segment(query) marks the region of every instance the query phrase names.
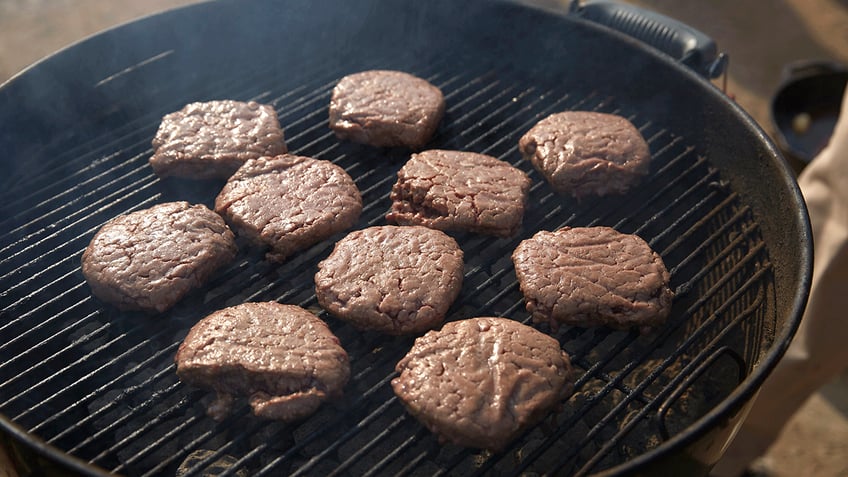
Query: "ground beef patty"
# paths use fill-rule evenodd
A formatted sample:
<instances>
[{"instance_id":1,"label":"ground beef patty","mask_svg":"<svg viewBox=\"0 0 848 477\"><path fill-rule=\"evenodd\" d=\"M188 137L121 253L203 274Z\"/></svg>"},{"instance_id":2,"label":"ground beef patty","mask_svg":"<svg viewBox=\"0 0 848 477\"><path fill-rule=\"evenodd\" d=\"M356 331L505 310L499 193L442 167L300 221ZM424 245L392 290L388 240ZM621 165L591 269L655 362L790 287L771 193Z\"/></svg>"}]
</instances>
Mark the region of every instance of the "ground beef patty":
<instances>
[{"instance_id":1,"label":"ground beef patty","mask_svg":"<svg viewBox=\"0 0 848 477\"><path fill-rule=\"evenodd\" d=\"M271 106L250 102L223 100L188 104L180 111L165 115L153 141L154 154L149 161L155 173L160 176L176 176L200 179L217 178L227 178L239 168L246 160L263 156L273 156L287 152L284 136L275 111Z\"/></svg>"},{"instance_id":2,"label":"ground beef patty","mask_svg":"<svg viewBox=\"0 0 848 477\"><path fill-rule=\"evenodd\" d=\"M388 221L403 225L420 225L443 230L461 230L507 237L515 234L521 226L531 182L524 172L503 161L490 156L469 152L438 150L428 150L412 156L398 173L398 180L391 191L392 207L386 217Z\"/></svg>"},{"instance_id":3,"label":"ground beef patty","mask_svg":"<svg viewBox=\"0 0 848 477\"><path fill-rule=\"evenodd\" d=\"M357 328L380 331L391 334L421 333L442 323L449 308L459 293L463 276L463 254L455 240L440 231L418 226L409 227L379 226L353 232L337 243L332 253L319 264L319 272L315 275L316 293L319 304L335 316L350 322Z\"/></svg>"},{"instance_id":4,"label":"ground beef patty","mask_svg":"<svg viewBox=\"0 0 848 477\"><path fill-rule=\"evenodd\" d=\"M531 162L557 192L571 195L577 198L590 195L622 194L637 183L648 172L650 159L650 148L634 125L621 116L594 112L570 111L551 115L537 123L519 140L519 148L523 156Z\"/></svg>"},{"instance_id":5,"label":"ground beef patty","mask_svg":"<svg viewBox=\"0 0 848 477\"><path fill-rule=\"evenodd\" d=\"M444 97L439 89L425 80L403 72L395 71L375 70L348 75L341 79L332 92L329 110L329 125L338 138L383 147L405 146L412 148L419 148L425 145L433 135L445 111Z\"/></svg>"},{"instance_id":6,"label":"ground beef patty","mask_svg":"<svg viewBox=\"0 0 848 477\"><path fill-rule=\"evenodd\" d=\"M362 210L361 196L354 182L344 170L331 162L293 155L283 155L249 160L230 178L216 198L215 208L239 234L258 246L271 248L267 255L270 260L283 261L293 252L306 248L352 226L357 220Z\"/></svg>"},{"instance_id":7,"label":"ground beef patty","mask_svg":"<svg viewBox=\"0 0 848 477\"><path fill-rule=\"evenodd\" d=\"M399 376L392 381L393 389L409 412L442 440L468 447L501 450L526 429L538 422L571 393L573 386L572 370L568 355L561 349L557 340L533 328L509 319L485 317L447 323L440 331L431 331L416 340L411 350L396 366Z\"/></svg>"},{"instance_id":8,"label":"ground beef patty","mask_svg":"<svg viewBox=\"0 0 848 477\"><path fill-rule=\"evenodd\" d=\"M179 348L175 358L179 378L186 383L215 390L218 398L206 409L210 416L219 421L227 415L236 396L247 396L254 413L260 417L291 421L311 415L326 399L340 396L350 374L348 355L325 323L314 315L301 307L270 302L251 302L219 310L207 316L194 325Z\"/></svg>"},{"instance_id":9,"label":"ground beef patty","mask_svg":"<svg viewBox=\"0 0 848 477\"><path fill-rule=\"evenodd\" d=\"M214 271L233 260L238 252L233 234L220 216L202 205L191 205L187 202L171 202L117 217L106 223L95 235L82 255L82 272L95 296L124 310L141 310L153 312L162 312L172 307L190 291L204 284Z\"/></svg>"},{"instance_id":10,"label":"ground beef patty","mask_svg":"<svg viewBox=\"0 0 848 477\"><path fill-rule=\"evenodd\" d=\"M565 228L552 232L542 231L521 242L512 255L520 287L525 297L527 308L536 322L549 322L553 328L559 323L584 327L604 325L617 329L640 327L644 331L663 323L670 312L673 294L668 286L669 274L660 256L643 240L636 235L622 234L609 227Z\"/></svg>"}]
</instances>

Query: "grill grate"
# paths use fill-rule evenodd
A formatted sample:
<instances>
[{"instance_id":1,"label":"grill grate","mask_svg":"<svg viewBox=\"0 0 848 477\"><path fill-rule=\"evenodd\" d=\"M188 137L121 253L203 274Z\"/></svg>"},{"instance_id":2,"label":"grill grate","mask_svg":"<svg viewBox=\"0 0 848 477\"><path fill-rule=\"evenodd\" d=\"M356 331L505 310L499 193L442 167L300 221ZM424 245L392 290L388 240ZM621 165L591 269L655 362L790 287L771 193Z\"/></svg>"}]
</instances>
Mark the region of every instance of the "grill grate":
<instances>
[{"instance_id":1,"label":"grill grate","mask_svg":"<svg viewBox=\"0 0 848 477\"><path fill-rule=\"evenodd\" d=\"M705 158L682 137L614 98L598 92L531 85L515 80L515 72L446 56L428 61L412 58L339 65L316 61L303 66L296 78L260 68L235 79L209 83L194 99L228 98L266 102L276 107L292 152L330 160L347 170L360 187L365 207L357 228L383 223L389 192L407 153L338 142L326 126L326 109L333 84L345 73L379 67L402 69L430 80L444 91L449 107L432 147L479 151L514 163L534 180L523 232L510 240L455 233L467 259L463 291L451 311L450 320L491 314L529 322L509 257L517 243L540 229L603 224L642 236L666 259L677 296L669 323L651 334L565 327L555 335L572 356L578 375L575 394L553 415L500 454L441 445L405 412L389 387L395 365L414 340L359 332L320 311L312 291L316 263L330 252L334 239L310 248L281 266L265 263L260 253L244 249L235 264L219 273L211 283L159 318L117 311L92 299L79 270L80 255L97 228L114 216L173 199L212 204L221 183L156 179L146 162L160 115L152 113L115 128L110 135L71 145L50 161L64 166L52 172L48 164L4 197L0 259L0 354L0 412L55 447L107 471L135 475L173 474L194 451L205 450L182 475L201 475L204 468L226 457L230 476L244 470L253 475L480 475L497 467L505 476L537 471L583 475L614 466L654 448L699 418L728 394L752 368L762 350L750 346L772 336L775 317L766 312L774 294L768 254L752 214ZM203 414L210 393L181 384L174 373L173 354L189 327L214 309L255 300L274 300L306 306L328 322L351 356L352 378L342 402L325 405L307 421L290 425L256 420L244 405L221 424ZM556 195L516 150L519 136L545 115L570 108L618 113L632 120L648 140L654 157L651 176L629 195L579 202ZM163 103L173 111L183 105L175 100Z\"/></svg>"}]
</instances>

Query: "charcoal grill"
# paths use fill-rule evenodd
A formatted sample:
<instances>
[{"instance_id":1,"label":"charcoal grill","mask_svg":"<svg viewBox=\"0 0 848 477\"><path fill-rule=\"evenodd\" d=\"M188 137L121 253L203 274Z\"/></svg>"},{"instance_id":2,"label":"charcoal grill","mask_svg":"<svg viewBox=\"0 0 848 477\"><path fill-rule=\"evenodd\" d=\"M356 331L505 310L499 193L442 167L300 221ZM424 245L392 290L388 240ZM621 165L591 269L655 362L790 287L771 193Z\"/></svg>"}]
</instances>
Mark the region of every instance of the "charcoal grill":
<instances>
[{"instance_id":1,"label":"charcoal grill","mask_svg":"<svg viewBox=\"0 0 848 477\"><path fill-rule=\"evenodd\" d=\"M209 2L150 17L92 37L33 66L0 88L1 225L0 250L0 421L7 437L36 473L55 465L82 474L197 475L217 461L229 475L519 475L529 472L568 475L681 472L703 474L718 458L758 387L785 349L800 318L808 292L811 250L806 212L788 167L756 124L703 77L640 42L584 20L499 2L467 1L460 16L451 1L320 1L314 2ZM319 310L313 292L313 274L340 235L277 265L245 246L235 263L216 275L212 282L160 317L121 312L92 298L79 269L80 254L98 228L114 216L175 199L211 205L222 183L156 178L147 163L159 118L191 101L218 99L254 100L275 106L292 152L333 161L353 176L362 193L365 211L355 229L384 223L389 191L409 151L375 148L337 141L326 125L330 89L345 74L375 68L400 69L427 79L444 90L448 109L431 147L489 153L526 171L534 181L523 231L511 240L456 233L466 258L464 287L448 319L493 315L529 322L509 257L517 243L538 230L603 224L644 237L665 259L677 297L668 323L651 334L565 327L554 333L577 365L576 390L562 408L499 454L443 445L404 411L389 387L395 365L414 339L359 332ZM216 423L203 413L212 394L179 382L172 359L180 342L196 320L221 307L262 299L302 305L326 319L351 356L352 378L342 401L325 405L305 422L286 424L255 419L244 404L225 422ZM648 178L627 195L577 201L555 194L517 151L518 137L548 113L575 109L617 113L630 119L648 140L654 158Z\"/></svg>"}]
</instances>

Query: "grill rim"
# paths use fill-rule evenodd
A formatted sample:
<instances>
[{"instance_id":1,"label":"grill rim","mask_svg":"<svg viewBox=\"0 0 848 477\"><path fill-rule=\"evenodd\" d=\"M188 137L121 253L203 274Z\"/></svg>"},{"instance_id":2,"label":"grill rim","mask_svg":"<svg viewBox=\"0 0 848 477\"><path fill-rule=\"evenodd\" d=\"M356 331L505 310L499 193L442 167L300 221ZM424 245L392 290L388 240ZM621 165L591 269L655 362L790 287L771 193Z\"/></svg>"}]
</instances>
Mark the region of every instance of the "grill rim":
<instances>
[{"instance_id":1,"label":"grill rim","mask_svg":"<svg viewBox=\"0 0 848 477\"><path fill-rule=\"evenodd\" d=\"M789 186L789 194L795 197L800 207L793 209L795 222L801 225L801 238L802 246L799 271L795 279L797 286L788 310L776 310L781 314L785 314L789 317L756 367L747 377L729 396L682 432L674 436L656 448L631 459L624 464L606 469L596 475L616 475L625 471L630 472L648 467L659 458L681 449L693 443L727 417L743 410L789 346L789 339L797 329L806 301L811 279L810 272L812 268L812 245L809 221L800 191L794 184L793 176L778 150L763 131L741 107L729 101L715 88L701 88L701 92L711 96L728 106L735 117L741 120L742 126L765 147L772 157L779 158L775 163L779 174ZM32 447L41 454L69 465L76 470L81 470L99 475L105 475L99 467L93 466L46 443L37 436L30 434L0 413L0 425L24 443L33 443ZM638 49L687 77L691 81L712 86L701 77L671 59L638 45ZM49 63L49 59L78 45L84 45L91 37L67 48L39 62L10 79L3 87L21 78L40 65ZM621 41L634 44L638 43L623 35L592 24L584 24L586 28L602 31L606 35L618 36ZM204 7L214 2L205 2L173 10L187 10ZM168 11L145 18L157 17L172 12ZM504 0L495 0L495 4L509 4ZM126 24L106 31L112 31L122 29ZM127 24L136 24L141 20L135 20Z\"/></svg>"},{"instance_id":2,"label":"grill rim","mask_svg":"<svg viewBox=\"0 0 848 477\"><path fill-rule=\"evenodd\" d=\"M658 59L676 69L693 82L705 84L704 93L729 106L732 114L739 118L742 126L765 147L770 156L779 159L774 163L798 206L794 210L794 219L802 227L800 231L802 244L799 272L795 277L795 292L788 310L784 311L788 318L781 330L775 334L774 340L759 363L731 393L716 406L685 430L679 433L656 448L635 457L624 464L610 468L593 475L602 476L624 475L629 472L647 469L659 459L692 445L709 432L720 428L723 423L735 415L739 418L731 431L731 438L735 435L760 388L787 350L797 330L807 303L812 277L813 244L811 226L805 202L788 163L766 133L742 107L730 100L718 89L692 70L664 55L656 54ZM759 226L764 221L756 216L755 221ZM611 32L622 37L623 33ZM782 310L775 310L779 315Z\"/></svg>"},{"instance_id":3,"label":"grill rim","mask_svg":"<svg viewBox=\"0 0 848 477\"><path fill-rule=\"evenodd\" d=\"M39 436L28 432L21 426L7 418L4 414L0 413L0 428L12 438L3 440L15 448L22 446L42 457L81 474L104 477L113 476L113 474L97 466L91 464L77 457L67 453L47 442ZM41 468L37 470L45 470Z\"/></svg>"}]
</instances>

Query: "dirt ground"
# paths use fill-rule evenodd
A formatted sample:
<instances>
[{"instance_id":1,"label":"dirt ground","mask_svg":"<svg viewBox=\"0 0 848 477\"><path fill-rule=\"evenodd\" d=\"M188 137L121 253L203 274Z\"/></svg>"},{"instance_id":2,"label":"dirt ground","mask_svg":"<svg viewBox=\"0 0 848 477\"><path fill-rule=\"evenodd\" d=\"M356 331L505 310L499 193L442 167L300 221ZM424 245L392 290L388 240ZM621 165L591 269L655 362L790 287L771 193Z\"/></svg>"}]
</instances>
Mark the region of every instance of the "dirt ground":
<instances>
[{"instance_id":1,"label":"dirt ground","mask_svg":"<svg viewBox=\"0 0 848 477\"><path fill-rule=\"evenodd\" d=\"M844 374L812 397L787 426L781 437L766 456L765 463L775 476L782 477L809 476L836 477L848 476L848 402L848 377Z\"/></svg>"},{"instance_id":2,"label":"dirt ground","mask_svg":"<svg viewBox=\"0 0 848 477\"><path fill-rule=\"evenodd\" d=\"M784 65L794 61L808 59L828 59L848 63L848 0L628 0L675 18L698 28L716 40L720 50L729 53L730 59L728 92L772 135L773 131L769 120L769 99L779 84ZM97 31L158 11L194 2L190 0L103 1L93 0L0 0L0 83L36 60ZM773 474L780 477L810 476L827 477L848 476L848 374L844 374L812 397L788 425L779 441L765 457ZM551 6L567 4L567 0L526 0ZM0 477L5 477L2 450L0 448Z\"/></svg>"}]
</instances>

